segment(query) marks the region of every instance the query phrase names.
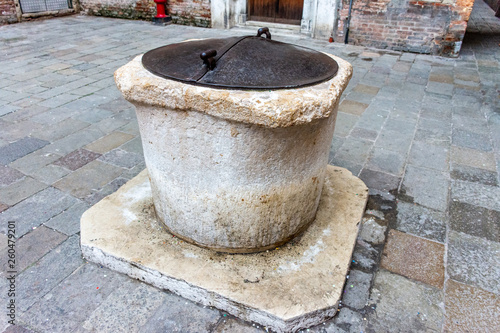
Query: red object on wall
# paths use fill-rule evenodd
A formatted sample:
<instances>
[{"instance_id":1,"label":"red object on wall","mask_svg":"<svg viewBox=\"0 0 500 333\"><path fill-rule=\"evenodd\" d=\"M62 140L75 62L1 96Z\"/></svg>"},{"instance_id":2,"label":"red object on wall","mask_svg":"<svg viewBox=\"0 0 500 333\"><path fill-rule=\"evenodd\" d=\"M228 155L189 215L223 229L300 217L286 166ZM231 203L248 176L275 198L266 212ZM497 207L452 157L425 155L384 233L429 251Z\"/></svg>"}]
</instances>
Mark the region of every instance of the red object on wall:
<instances>
[{"instance_id":1,"label":"red object on wall","mask_svg":"<svg viewBox=\"0 0 500 333\"><path fill-rule=\"evenodd\" d=\"M171 23L171 17L167 15L166 10L166 6L167 0L154 0L157 6L157 14L153 19L153 23L156 24L163 25Z\"/></svg>"}]
</instances>

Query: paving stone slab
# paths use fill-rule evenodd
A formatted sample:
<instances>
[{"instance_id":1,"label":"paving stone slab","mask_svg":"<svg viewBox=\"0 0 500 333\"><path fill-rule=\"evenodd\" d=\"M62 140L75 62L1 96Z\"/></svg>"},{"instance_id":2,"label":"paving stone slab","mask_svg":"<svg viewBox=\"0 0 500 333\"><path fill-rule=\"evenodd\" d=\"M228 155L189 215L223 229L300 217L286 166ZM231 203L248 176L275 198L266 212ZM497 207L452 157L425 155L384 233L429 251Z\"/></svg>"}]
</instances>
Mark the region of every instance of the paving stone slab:
<instances>
[{"instance_id":1,"label":"paving stone slab","mask_svg":"<svg viewBox=\"0 0 500 333\"><path fill-rule=\"evenodd\" d=\"M443 323L443 310L440 305L443 303L443 294L441 290L427 285L412 281L404 277L389 272L381 269L376 275L370 297L371 306L375 307L375 312L367 315L367 326L365 331L370 332L387 332L387 333L440 331Z\"/></svg>"},{"instance_id":2,"label":"paving stone slab","mask_svg":"<svg viewBox=\"0 0 500 333\"><path fill-rule=\"evenodd\" d=\"M351 270L349 273L349 278L346 282L345 289L345 293L342 300L343 304L355 309L359 310L364 308L367 304L369 297L369 291L373 275L368 273L363 272L358 270Z\"/></svg>"},{"instance_id":3,"label":"paving stone slab","mask_svg":"<svg viewBox=\"0 0 500 333\"><path fill-rule=\"evenodd\" d=\"M360 175L360 179L364 181L367 186L371 189L375 189L387 192L398 188L401 178L381 172L369 169L370 168L364 168Z\"/></svg>"},{"instance_id":4,"label":"paving stone slab","mask_svg":"<svg viewBox=\"0 0 500 333\"><path fill-rule=\"evenodd\" d=\"M500 313L500 300L499 296L480 289L451 280L447 281L445 300L446 317L444 328L445 332L500 332L500 318L497 313Z\"/></svg>"},{"instance_id":5,"label":"paving stone slab","mask_svg":"<svg viewBox=\"0 0 500 333\"><path fill-rule=\"evenodd\" d=\"M129 169L139 164L144 161L144 156L136 153L126 151L118 148L119 149L114 149L103 155L99 160L121 167Z\"/></svg>"},{"instance_id":6,"label":"paving stone slab","mask_svg":"<svg viewBox=\"0 0 500 333\"><path fill-rule=\"evenodd\" d=\"M478 168L471 167L458 164L452 164L450 176L452 179L465 181L470 182L477 182L485 185L498 186L498 174L499 173Z\"/></svg>"},{"instance_id":7,"label":"paving stone slab","mask_svg":"<svg viewBox=\"0 0 500 333\"><path fill-rule=\"evenodd\" d=\"M445 211L447 207L449 182L446 176L441 172L435 170L408 165L404 178L402 187L403 193L413 198L414 202L427 207L440 211Z\"/></svg>"},{"instance_id":8,"label":"paving stone slab","mask_svg":"<svg viewBox=\"0 0 500 333\"><path fill-rule=\"evenodd\" d=\"M101 156L101 154L84 149L78 149L61 158L53 163L55 165L61 166L73 171L74 171L91 162Z\"/></svg>"},{"instance_id":9,"label":"paving stone slab","mask_svg":"<svg viewBox=\"0 0 500 333\"><path fill-rule=\"evenodd\" d=\"M489 136L485 134L481 134L473 132L468 130L458 129L454 129L452 137L452 143L457 146L473 149L485 152L488 152L492 150L491 142Z\"/></svg>"},{"instance_id":10,"label":"paving stone slab","mask_svg":"<svg viewBox=\"0 0 500 333\"><path fill-rule=\"evenodd\" d=\"M370 153L370 157L367 163L366 167L372 170L380 171L386 173L393 175L397 177L401 177L402 175L405 163L406 157L399 152L395 152L385 148L381 147L374 147Z\"/></svg>"},{"instance_id":11,"label":"paving stone slab","mask_svg":"<svg viewBox=\"0 0 500 333\"><path fill-rule=\"evenodd\" d=\"M500 197L500 187L494 186L484 185L480 183L457 180L451 181L451 199L479 206L489 209L500 211L500 200L497 199Z\"/></svg>"},{"instance_id":12,"label":"paving stone slab","mask_svg":"<svg viewBox=\"0 0 500 333\"><path fill-rule=\"evenodd\" d=\"M443 243L446 241L446 228L448 219L446 214L412 203L407 203L403 201L399 201L397 205L398 212L397 219L396 229L400 231Z\"/></svg>"},{"instance_id":13,"label":"paving stone slab","mask_svg":"<svg viewBox=\"0 0 500 333\"><path fill-rule=\"evenodd\" d=\"M30 177L25 177L20 180L14 183L0 189L0 197L3 202L8 205L12 206L25 199L42 190L48 186Z\"/></svg>"},{"instance_id":14,"label":"paving stone slab","mask_svg":"<svg viewBox=\"0 0 500 333\"><path fill-rule=\"evenodd\" d=\"M55 216L43 224L49 227L69 236L74 234L80 232L80 219L83 213L90 207L87 203L82 201L79 201L70 207L59 215Z\"/></svg>"},{"instance_id":15,"label":"paving stone slab","mask_svg":"<svg viewBox=\"0 0 500 333\"><path fill-rule=\"evenodd\" d=\"M25 235L16 241L16 271L20 273L37 261L50 251L56 247L67 238L65 235L42 226ZM1 269L4 273L8 270L5 263Z\"/></svg>"},{"instance_id":16,"label":"paving stone slab","mask_svg":"<svg viewBox=\"0 0 500 333\"><path fill-rule=\"evenodd\" d=\"M205 332L213 331L221 317L221 313L217 310L210 307L199 305L175 295L169 293L165 293L163 302L143 326L138 330L141 332L159 333L170 332L184 332L188 333ZM242 333L246 331L251 332L251 326L243 325L232 319L233 327L242 329ZM217 328L216 332L222 331ZM261 331L254 329L254 332Z\"/></svg>"},{"instance_id":17,"label":"paving stone slab","mask_svg":"<svg viewBox=\"0 0 500 333\"><path fill-rule=\"evenodd\" d=\"M450 204L450 228L456 231L468 234L472 236L480 237L491 241L500 242L500 212L469 204L457 201L452 201Z\"/></svg>"},{"instance_id":18,"label":"paving stone slab","mask_svg":"<svg viewBox=\"0 0 500 333\"><path fill-rule=\"evenodd\" d=\"M128 278L122 275L93 264L84 264L73 273L31 307L27 312L23 313L21 319L35 329L42 332L75 332L80 325L87 319L98 306L106 300L108 296L126 282Z\"/></svg>"},{"instance_id":19,"label":"paving stone slab","mask_svg":"<svg viewBox=\"0 0 500 333\"><path fill-rule=\"evenodd\" d=\"M91 124L75 119L71 118L67 118L55 124L48 125L41 129L33 132L32 135L37 138L51 142L55 141L73 133L87 127Z\"/></svg>"},{"instance_id":20,"label":"paving stone slab","mask_svg":"<svg viewBox=\"0 0 500 333\"><path fill-rule=\"evenodd\" d=\"M169 294L163 292L149 285L132 280L128 280L117 288L97 307L83 324L79 332L92 332L113 333L118 331L125 332L142 332L140 329L151 316L161 305L168 298Z\"/></svg>"},{"instance_id":21,"label":"paving stone slab","mask_svg":"<svg viewBox=\"0 0 500 333\"><path fill-rule=\"evenodd\" d=\"M242 323L236 319L232 318L224 318L218 325L213 333L231 333L235 332L244 333L254 333L265 332L264 328L259 325L255 326L249 325L245 323ZM195 330L190 332L196 332ZM163 332L165 331L160 331ZM186 331L189 332L191 331Z\"/></svg>"},{"instance_id":22,"label":"paving stone slab","mask_svg":"<svg viewBox=\"0 0 500 333\"><path fill-rule=\"evenodd\" d=\"M123 171L123 169L97 160L94 160L75 171L54 184L55 187L63 191L65 191L78 198L85 198L98 190L119 176Z\"/></svg>"},{"instance_id":23,"label":"paving stone slab","mask_svg":"<svg viewBox=\"0 0 500 333\"><path fill-rule=\"evenodd\" d=\"M442 288L444 281L444 262L445 248L443 244L430 241L391 229L388 234L388 239L382 255L381 267L393 272L403 275L414 280L423 282L438 288Z\"/></svg>"},{"instance_id":24,"label":"paving stone slab","mask_svg":"<svg viewBox=\"0 0 500 333\"><path fill-rule=\"evenodd\" d=\"M73 236L68 239L36 263L17 276L19 297L18 306L21 311L25 312L80 266L83 264L79 244L79 237Z\"/></svg>"},{"instance_id":25,"label":"paving stone slab","mask_svg":"<svg viewBox=\"0 0 500 333\"><path fill-rule=\"evenodd\" d=\"M493 152L485 152L478 150L461 147L453 146L451 148L450 158L453 163L459 164L471 167L478 168L491 171L496 172L496 166L495 157Z\"/></svg>"},{"instance_id":26,"label":"paving stone slab","mask_svg":"<svg viewBox=\"0 0 500 333\"><path fill-rule=\"evenodd\" d=\"M40 169L35 173L34 172L33 177L45 184L50 185L51 185L65 176L71 172L67 169L60 166L51 164L44 167Z\"/></svg>"},{"instance_id":27,"label":"paving stone slab","mask_svg":"<svg viewBox=\"0 0 500 333\"><path fill-rule=\"evenodd\" d=\"M101 154L107 153L109 151L120 146L126 142L134 138L134 136L126 133L116 131L86 146L85 148L91 151Z\"/></svg>"},{"instance_id":28,"label":"paving stone slab","mask_svg":"<svg viewBox=\"0 0 500 333\"><path fill-rule=\"evenodd\" d=\"M493 293L500 294L500 286L498 283L500 276L500 243L473 236L463 233L454 231L450 231L449 236L447 270L449 277L454 280L474 286Z\"/></svg>"},{"instance_id":29,"label":"paving stone slab","mask_svg":"<svg viewBox=\"0 0 500 333\"><path fill-rule=\"evenodd\" d=\"M442 171L448 170L449 161L448 154L448 149L445 147L421 143L422 142L415 141L412 145L409 156L409 161L407 162L416 166L424 167Z\"/></svg>"},{"instance_id":30,"label":"paving stone slab","mask_svg":"<svg viewBox=\"0 0 500 333\"><path fill-rule=\"evenodd\" d=\"M43 149L34 152L23 157L9 164L9 166L26 174L32 176L38 172L38 170L55 161L61 157L61 155L44 151Z\"/></svg>"},{"instance_id":31,"label":"paving stone slab","mask_svg":"<svg viewBox=\"0 0 500 333\"><path fill-rule=\"evenodd\" d=\"M0 148L0 164L6 165L26 155L46 146L50 142L34 138L26 137L14 142Z\"/></svg>"},{"instance_id":32,"label":"paving stone slab","mask_svg":"<svg viewBox=\"0 0 500 333\"><path fill-rule=\"evenodd\" d=\"M24 177L24 174L16 170L6 166L0 165L0 186L6 186L11 184Z\"/></svg>"},{"instance_id":33,"label":"paving stone slab","mask_svg":"<svg viewBox=\"0 0 500 333\"><path fill-rule=\"evenodd\" d=\"M287 331L320 323L335 313L354 245L357 229L367 197L367 188L346 170L329 166L328 176L316 220L299 240L287 244L274 251L243 255L218 254L180 241L159 228L151 214L152 210L147 173L142 173L124 186L116 193L100 202L82 216L82 250L86 258L161 287L169 289L182 296L204 304L218 307L243 319L256 322L278 331ZM128 217L123 216L124 208L129 211ZM339 223L343 224L342 228L335 227ZM153 255L158 250L162 255ZM268 298L276 294L275 300ZM253 284L247 281L260 281Z\"/></svg>"},{"instance_id":34,"label":"paving stone slab","mask_svg":"<svg viewBox=\"0 0 500 333\"><path fill-rule=\"evenodd\" d=\"M72 205L76 203L76 199L52 187L48 187L16 205L3 212L0 216L0 232L6 234L7 221L16 221L16 236L20 237L27 233L35 227L37 227L54 216L65 210Z\"/></svg>"}]
</instances>

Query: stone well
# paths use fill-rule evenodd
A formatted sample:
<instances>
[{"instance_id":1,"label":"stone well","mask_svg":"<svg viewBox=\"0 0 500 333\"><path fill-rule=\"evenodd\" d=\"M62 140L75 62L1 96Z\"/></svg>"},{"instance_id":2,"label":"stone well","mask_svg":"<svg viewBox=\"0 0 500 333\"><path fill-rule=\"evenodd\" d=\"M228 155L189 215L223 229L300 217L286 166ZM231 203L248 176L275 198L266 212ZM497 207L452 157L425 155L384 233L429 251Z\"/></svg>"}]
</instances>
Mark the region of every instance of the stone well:
<instances>
[{"instance_id":1,"label":"stone well","mask_svg":"<svg viewBox=\"0 0 500 333\"><path fill-rule=\"evenodd\" d=\"M352 74L352 65L337 57L331 56L338 64L338 72L333 78L315 85L293 89L265 90L232 90L193 85L160 77L146 70L139 56L115 72L115 79L118 87L128 101L135 105L157 215L169 232L191 243L223 252L246 253L270 249L286 242L306 229L315 217L324 181L329 150L333 134L339 100Z\"/></svg>"}]
</instances>

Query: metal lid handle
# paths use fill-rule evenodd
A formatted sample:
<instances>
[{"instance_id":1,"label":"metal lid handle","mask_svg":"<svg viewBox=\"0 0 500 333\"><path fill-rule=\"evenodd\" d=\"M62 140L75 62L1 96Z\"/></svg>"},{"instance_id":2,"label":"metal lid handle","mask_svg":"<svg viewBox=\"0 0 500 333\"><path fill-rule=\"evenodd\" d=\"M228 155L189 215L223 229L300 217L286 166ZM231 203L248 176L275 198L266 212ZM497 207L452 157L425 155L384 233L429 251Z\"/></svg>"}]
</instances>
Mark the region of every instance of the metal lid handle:
<instances>
[{"instance_id":1,"label":"metal lid handle","mask_svg":"<svg viewBox=\"0 0 500 333\"><path fill-rule=\"evenodd\" d=\"M271 34L268 27L262 27L264 28L259 28L257 33L257 37L259 37L263 34L265 34L267 39L271 39Z\"/></svg>"},{"instance_id":2,"label":"metal lid handle","mask_svg":"<svg viewBox=\"0 0 500 333\"><path fill-rule=\"evenodd\" d=\"M209 70L213 70L216 66L216 62L214 58L217 54L217 51L212 49L201 53L200 56L204 63L208 68Z\"/></svg>"}]
</instances>

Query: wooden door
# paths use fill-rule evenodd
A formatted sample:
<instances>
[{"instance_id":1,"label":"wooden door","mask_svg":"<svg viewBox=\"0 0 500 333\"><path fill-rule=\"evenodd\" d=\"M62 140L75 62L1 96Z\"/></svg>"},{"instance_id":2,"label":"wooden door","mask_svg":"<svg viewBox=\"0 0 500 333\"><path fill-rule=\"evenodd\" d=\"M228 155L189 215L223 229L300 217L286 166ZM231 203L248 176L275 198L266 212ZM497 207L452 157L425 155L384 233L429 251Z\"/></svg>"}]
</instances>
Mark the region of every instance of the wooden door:
<instances>
[{"instance_id":1,"label":"wooden door","mask_svg":"<svg viewBox=\"0 0 500 333\"><path fill-rule=\"evenodd\" d=\"M248 0L248 20L270 22L300 25L301 17L302 19L303 4L303 0Z\"/></svg>"}]
</instances>

